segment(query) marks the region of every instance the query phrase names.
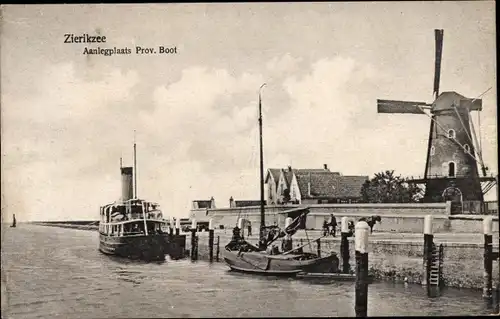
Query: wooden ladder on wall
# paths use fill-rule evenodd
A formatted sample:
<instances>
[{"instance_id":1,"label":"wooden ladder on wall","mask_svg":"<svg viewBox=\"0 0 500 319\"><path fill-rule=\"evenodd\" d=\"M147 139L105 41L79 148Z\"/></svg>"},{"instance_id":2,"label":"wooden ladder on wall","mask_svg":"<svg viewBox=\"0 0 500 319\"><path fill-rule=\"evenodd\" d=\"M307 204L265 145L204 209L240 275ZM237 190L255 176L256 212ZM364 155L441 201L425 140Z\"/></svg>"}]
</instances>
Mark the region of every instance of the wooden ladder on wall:
<instances>
[{"instance_id":1,"label":"wooden ladder on wall","mask_svg":"<svg viewBox=\"0 0 500 319\"><path fill-rule=\"evenodd\" d=\"M441 243L438 248L434 243L433 245L432 256L432 261L430 273L429 278L429 285L432 286L441 286L442 284L442 275L443 253L443 246Z\"/></svg>"}]
</instances>

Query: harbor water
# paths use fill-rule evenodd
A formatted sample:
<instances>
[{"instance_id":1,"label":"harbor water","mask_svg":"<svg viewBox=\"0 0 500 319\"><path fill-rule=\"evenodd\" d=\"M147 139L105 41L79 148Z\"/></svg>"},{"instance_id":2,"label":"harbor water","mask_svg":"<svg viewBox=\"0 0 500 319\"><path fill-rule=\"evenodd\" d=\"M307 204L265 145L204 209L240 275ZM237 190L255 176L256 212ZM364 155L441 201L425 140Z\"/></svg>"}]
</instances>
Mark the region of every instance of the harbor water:
<instances>
[{"instance_id":1,"label":"harbor water","mask_svg":"<svg viewBox=\"0 0 500 319\"><path fill-rule=\"evenodd\" d=\"M223 263L192 262L188 260L153 263L126 260L103 255L98 250L98 232L22 224L18 224L17 229L2 225L2 274L2 318L118 318L213 317L328 316L354 316L354 283L323 280L304 280L253 276L231 272ZM438 298L427 298L422 286L385 283L374 283L369 286L368 316L433 315L478 315L491 313L482 300L481 291L471 290L445 289Z\"/></svg>"}]
</instances>

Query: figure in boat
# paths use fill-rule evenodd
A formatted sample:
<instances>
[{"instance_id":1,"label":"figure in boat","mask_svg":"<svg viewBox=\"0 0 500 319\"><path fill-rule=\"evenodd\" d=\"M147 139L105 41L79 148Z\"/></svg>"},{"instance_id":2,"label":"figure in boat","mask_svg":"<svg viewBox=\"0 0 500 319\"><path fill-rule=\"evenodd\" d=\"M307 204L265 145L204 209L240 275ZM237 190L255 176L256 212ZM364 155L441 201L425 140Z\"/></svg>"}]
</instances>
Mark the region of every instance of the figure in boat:
<instances>
[{"instance_id":1,"label":"figure in boat","mask_svg":"<svg viewBox=\"0 0 500 319\"><path fill-rule=\"evenodd\" d=\"M14 213L13 216L13 221L11 226L9 226L15 228L16 226L16 218Z\"/></svg>"},{"instance_id":2,"label":"figure in boat","mask_svg":"<svg viewBox=\"0 0 500 319\"><path fill-rule=\"evenodd\" d=\"M265 249L255 246L248 242L241 236L239 227L233 228L233 237L229 244L225 246L224 259L230 268L234 270L251 273L279 275L293 275L305 272L318 272L327 273L338 272L339 259L333 252L326 256L322 257L310 252L304 252L303 247L311 245L311 242L294 247L292 237L299 229L303 229L306 216L309 212L309 208L298 208L286 212L292 213L301 212L300 216L296 217L295 219L287 218L285 229L281 229L277 226L268 226L264 228L265 235L264 239ZM277 242L281 238L281 245Z\"/></svg>"},{"instance_id":3,"label":"figure in boat","mask_svg":"<svg viewBox=\"0 0 500 319\"><path fill-rule=\"evenodd\" d=\"M304 207L285 212L287 215L294 214L299 214L294 219L287 217L285 224L285 229L283 230L276 226L266 226L265 220L264 195L264 179L262 131L262 117L261 96L260 91L265 84L260 87L259 94L259 111L260 163L260 221L259 248L242 239L240 231L243 228L238 226L233 229L233 238L225 247L224 260L232 270L241 271L251 273L281 275L294 275L303 272L338 272L339 259L333 251L329 256L321 257L312 253L299 252L299 249L311 244L310 242L305 245L299 246L293 249L292 237L300 227L305 229L305 219L309 209ZM276 244L272 245L278 238L284 238L281 252Z\"/></svg>"}]
</instances>

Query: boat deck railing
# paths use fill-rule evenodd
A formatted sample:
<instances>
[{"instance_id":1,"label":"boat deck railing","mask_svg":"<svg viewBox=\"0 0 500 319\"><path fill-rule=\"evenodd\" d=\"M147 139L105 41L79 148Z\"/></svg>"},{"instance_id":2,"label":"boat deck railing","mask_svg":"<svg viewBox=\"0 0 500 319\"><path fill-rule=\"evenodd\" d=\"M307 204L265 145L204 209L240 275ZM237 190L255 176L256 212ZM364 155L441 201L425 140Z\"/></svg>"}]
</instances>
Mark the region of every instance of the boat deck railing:
<instances>
[{"instance_id":1,"label":"boat deck railing","mask_svg":"<svg viewBox=\"0 0 500 319\"><path fill-rule=\"evenodd\" d=\"M131 219L118 221L105 222L101 222L102 225L109 225L111 226L116 225L123 225L125 224L139 222L143 223L145 219L141 218L133 218L135 219ZM168 223L168 221L164 219L155 219L145 218L146 222L150 222L163 223L163 224Z\"/></svg>"}]
</instances>

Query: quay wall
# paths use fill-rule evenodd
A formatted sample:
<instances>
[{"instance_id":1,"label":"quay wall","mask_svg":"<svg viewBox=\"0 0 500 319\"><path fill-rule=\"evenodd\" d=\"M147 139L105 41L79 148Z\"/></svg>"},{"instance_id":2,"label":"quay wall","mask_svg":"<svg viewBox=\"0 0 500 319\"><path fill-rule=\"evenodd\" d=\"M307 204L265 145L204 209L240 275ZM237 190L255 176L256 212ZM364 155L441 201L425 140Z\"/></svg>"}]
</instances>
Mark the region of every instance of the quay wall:
<instances>
[{"instance_id":1,"label":"quay wall","mask_svg":"<svg viewBox=\"0 0 500 319\"><path fill-rule=\"evenodd\" d=\"M431 214L434 218L432 230L436 233L461 233L482 232L482 225L483 215L451 215L451 203L416 204L323 204L307 205L310 209L306 222L307 229L318 230L322 228L323 221L332 214L337 218L338 223L342 217L347 217L351 220L357 220L362 217L377 215L381 216L383 222L376 224L373 231L405 233L421 233L423 229L424 217ZM252 228L256 230L260 228L260 207L253 207L202 209L194 209L190 211L190 218L206 222L212 218L215 227L233 228L237 223L238 218L244 218L251 222ZM265 206L265 212L266 224L283 227L286 216L281 212L299 207L297 204L288 206ZM493 216L493 231L498 231L498 218Z\"/></svg>"},{"instance_id":2,"label":"quay wall","mask_svg":"<svg viewBox=\"0 0 500 319\"><path fill-rule=\"evenodd\" d=\"M396 240L369 240L369 273L376 279L421 284L423 276L423 235L421 240L406 241ZM441 243L435 239L436 246L443 245L443 277L444 285L449 287L482 289L483 283L483 244ZM321 239L321 249L323 255L331 252L336 252L340 260L340 238L329 237ZM198 232L198 260L209 260L208 232ZM217 236L219 236L220 243L219 247L220 251L219 262L223 262L224 247L231 239L230 231L224 232L216 231L214 243L217 244ZM354 239L349 237L350 251L350 258L351 274L355 269L355 262ZM493 261L493 285L495 288L499 278L499 261ZM312 242L310 246L305 246L304 251L317 252L317 242ZM294 246L307 243L305 238L294 239ZM186 240L186 249L191 251L191 235L188 234ZM247 240L257 243L257 237L253 236ZM498 251L498 244L494 244L494 250ZM214 246L214 262L215 260L216 249ZM498 243L498 239L494 238L494 243Z\"/></svg>"}]
</instances>

